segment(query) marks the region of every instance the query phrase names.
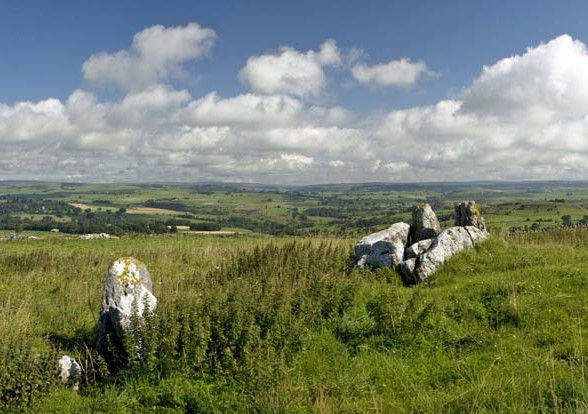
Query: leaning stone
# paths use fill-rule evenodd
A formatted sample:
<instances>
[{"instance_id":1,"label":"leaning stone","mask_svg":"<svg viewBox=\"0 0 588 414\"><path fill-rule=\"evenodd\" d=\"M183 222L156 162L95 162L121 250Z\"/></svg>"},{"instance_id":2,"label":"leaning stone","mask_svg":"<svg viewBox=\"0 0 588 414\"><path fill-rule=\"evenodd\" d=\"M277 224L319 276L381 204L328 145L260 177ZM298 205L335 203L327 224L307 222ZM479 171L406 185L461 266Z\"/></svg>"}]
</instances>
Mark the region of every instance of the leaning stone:
<instances>
[{"instance_id":1,"label":"leaning stone","mask_svg":"<svg viewBox=\"0 0 588 414\"><path fill-rule=\"evenodd\" d=\"M403 259L404 253L404 248L406 244L410 227L407 223L400 222L394 224L387 229L376 233L371 234L361 239L357 244L355 248L355 265L361 267L366 264L378 267L397 267Z\"/></svg>"},{"instance_id":2,"label":"leaning stone","mask_svg":"<svg viewBox=\"0 0 588 414\"><path fill-rule=\"evenodd\" d=\"M152 291L152 283L150 275L145 265L137 259L130 257L123 257L115 261L109 269L104 290L104 296L100 321L98 344L98 349L104 352L108 335L116 342L121 342L124 334L131 326L133 316L141 319L147 311L155 311L158 302Z\"/></svg>"},{"instance_id":3,"label":"leaning stone","mask_svg":"<svg viewBox=\"0 0 588 414\"><path fill-rule=\"evenodd\" d=\"M413 244L407 248L406 247L405 254L405 259L415 258L419 256L428 250L432 246L433 239L425 239Z\"/></svg>"},{"instance_id":4,"label":"leaning stone","mask_svg":"<svg viewBox=\"0 0 588 414\"><path fill-rule=\"evenodd\" d=\"M467 202L457 203L454 208L455 216L455 226L473 226L481 230L486 230L485 222L480 210L475 201L469 201Z\"/></svg>"},{"instance_id":5,"label":"leaning stone","mask_svg":"<svg viewBox=\"0 0 588 414\"><path fill-rule=\"evenodd\" d=\"M412 219L409 237L409 244L413 244L421 240L433 238L439 234L441 230L440 224L434 212L429 204L425 203L414 208L412 215Z\"/></svg>"},{"instance_id":6,"label":"leaning stone","mask_svg":"<svg viewBox=\"0 0 588 414\"><path fill-rule=\"evenodd\" d=\"M71 384L76 391L79 387L79 381L81 377L82 373L82 369L80 364L73 358L69 356L65 355L58 361L60 372L59 376L62 382Z\"/></svg>"},{"instance_id":7,"label":"leaning stone","mask_svg":"<svg viewBox=\"0 0 588 414\"><path fill-rule=\"evenodd\" d=\"M479 242L486 240L489 236L487 232L471 226L465 227L453 227L445 230L435 238L430 249L420 256L414 274L414 283L419 283L424 281L432 274L448 259L463 250L472 248Z\"/></svg>"}]
</instances>

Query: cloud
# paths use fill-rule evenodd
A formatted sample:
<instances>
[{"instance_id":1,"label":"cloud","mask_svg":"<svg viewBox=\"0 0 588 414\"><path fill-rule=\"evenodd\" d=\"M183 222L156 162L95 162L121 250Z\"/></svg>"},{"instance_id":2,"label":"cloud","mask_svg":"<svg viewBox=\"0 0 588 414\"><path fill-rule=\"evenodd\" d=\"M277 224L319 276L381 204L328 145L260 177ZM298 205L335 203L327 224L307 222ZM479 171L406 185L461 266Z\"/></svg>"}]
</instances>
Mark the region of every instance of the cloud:
<instances>
[{"instance_id":1,"label":"cloud","mask_svg":"<svg viewBox=\"0 0 588 414\"><path fill-rule=\"evenodd\" d=\"M185 26L166 27L159 25L148 27L135 35L130 49L109 53L104 52L93 55L83 63L82 70L84 79L93 84L100 84L113 85L126 90L138 90L156 83L164 82L171 78L181 76L183 72L182 68L183 64L201 57L209 52L213 46L216 39L216 34L214 30L202 27L196 23L190 23Z\"/></svg>"},{"instance_id":2,"label":"cloud","mask_svg":"<svg viewBox=\"0 0 588 414\"><path fill-rule=\"evenodd\" d=\"M399 60L393 60L387 63L370 66L362 63L356 64L351 68L351 72L354 78L359 82L364 84L368 84L376 86L391 86L407 88L413 85L423 76L432 73L423 61L412 62L408 59L404 58Z\"/></svg>"},{"instance_id":3,"label":"cloud","mask_svg":"<svg viewBox=\"0 0 588 414\"><path fill-rule=\"evenodd\" d=\"M72 127L64 113L64 106L58 99L48 99L37 102L22 102L12 106L0 104L0 142L26 142L31 141L35 142L67 135L71 133Z\"/></svg>"},{"instance_id":4,"label":"cloud","mask_svg":"<svg viewBox=\"0 0 588 414\"><path fill-rule=\"evenodd\" d=\"M250 129L265 129L275 127L319 125L325 126L338 125L343 125L353 118L353 114L344 108L338 107L308 106L298 99L285 95L259 95L250 93L228 98L221 98L215 91L191 102L179 114L179 119L186 124L196 126L210 126L215 125L232 126Z\"/></svg>"},{"instance_id":5,"label":"cloud","mask_svg":"<svg viewBox=\"0 0 588 414\"><path fill-rule=\"evenodd\" d=\"M345 162L341 160L332 160L327 164L331 167L336 168L340 168L345 166Z\"/></svg>"},{"instance_id":6,"label":"cloud","mask_svg":"<svg viewBox=\"0 0 588 414\"><path fill-rule=\"evenodd\" d=\"M301 97L317 97L326 85L326 77L323 68L327 66L339 65L343 59L334 39L329 39L322 44L318 52L312 50L302 53L290 47L281 47L277 53L250 57L247 61L245 67L239 72L239 80L250 87L253 92L267 95L278 94L286 94Z\"/></svg>"},{"instance_id":7,"label":"cloud","mask_svg":"<svg viewBox=\"0 0 588 414\"><path fill-rule=\"evenodd\" d=\"M152 127L166 125L174 121L170 119L179 108L191 101L192 97L186 90L178 91L168 86L160 85L154 85L144 90L127 94L121 101L116 103L111 106L109 116L111 123L125 127L134 126L140 128Z\"/></svg>"},{"instance_id":8,"label":"cloud","mask_svg":"<svg viewBox=\"0 0 588 414\"><path fill-rule=\"evenodd\" d=\"M428 105L376 113L356 113L337 105L314 105L306 99L324 89L324 66L329 65L347 65L347 57L339 51L334 41L327 41L318 50L301 53L289 48L266 56L282 62L293 56L305 65L316 65L322 74L322 85L295 93L287 88L293 84L277 82L275 87L232 96L221 96L215 91L197 96L150 78L150 83L128 91L120 99L106 100L89 91L78 88L65 100L51 99L0 106L0 175L7 178L34 178L83 181L239 181L273 183L359 182L372 181L462 181L487 179L585 179L588 173L588 53L584 43L564 35L482 68L480 74L455 97ZM132 50L138 57L145 46Z\"/></svg>"},{"instance_id":9,"label":"cloud","mask_svg":"<svg viewBox=\"0 0 588 414\"><path fill-rule=\"evenodd\" d=\"M463 90L458 100L442 101L434 105L390 112L382 122L375 133L382 155L387 154L409 164L411 168L402 172L408 180L411 174L417 174L422 179L434 179L441 173L445 180L492 179L582 179L588 171L588 164L580 162L588 157L588 53L583 43L564 35L536 47L527 49L525 53L500 60L493 65L484 67L479 77Z\"/></svg>"},{"instance_id":10,"label":"cloud","mask_svg":"<svg viewBox=\"0 0 588 414\"><path fill-rule=\"evenodd\" d=\"M306 156L299 154L281 154L279 158L269 160L268 165L270 169L281 168L285 168L289 170L303 170L310 166L315 162L314 158Z\"/></svg>"},{"instance_id":11,"label":"cloud","mask_svg":"<svg viewBox=\"0 0 588 414\"><path fill-rule=\"evenodd\" d=\"M521 118L534 123L548 123L559 120L567 120L588 115L588 56L585 44L566 35L562 35L549 42L527 50L525 54L505 58L490 66L485 66L480 75L462 94L463 112L496 117L500 119L513 122Z\"/></svg>"},{"instance_id":12,"label":"cloud","mask_svg":"<svg viewBox=\"0 0 588 414\"><path fill-rule=\"evenodd\" d=\"M296 123L304 109L302 103L296 99L283 95L266 96L251 94L240 95L230 98L221 98L214 92L193 101L182 111L181 118L187 124L198 126L225 125L261 129L279 125L288 125Z\"/></svg>"}]
</instances>

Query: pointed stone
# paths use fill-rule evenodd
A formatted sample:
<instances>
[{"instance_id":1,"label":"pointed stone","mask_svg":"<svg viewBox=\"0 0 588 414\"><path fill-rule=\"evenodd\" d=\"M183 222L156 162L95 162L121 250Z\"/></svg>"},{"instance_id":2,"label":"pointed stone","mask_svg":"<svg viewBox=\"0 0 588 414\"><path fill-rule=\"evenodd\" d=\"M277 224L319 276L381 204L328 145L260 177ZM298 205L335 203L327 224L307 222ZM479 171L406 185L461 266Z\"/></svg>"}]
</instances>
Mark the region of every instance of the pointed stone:
<instances>
[{"instance_id":1,"label":"pointed stone","mask_svg":"<svg viewBox=\"0 0 588 414\"><path fill-rule=\"evenodd\" d=\"M429 204L425 203L414 208L412 215L412 219L409 237L409 244L411 245L421 240L433 238L439 234L441 230L440 224L434 212Z\"/></svg>"},{"instance_id":2,"label":"pointed stone","mask_svg":"<svg viewBox=\"0 0 588 414\"><path fill-rule=\"evenodd\" d=\"M485 222L480 210L478 206L475 201L466 201L468 202L457 203L454 208L455 216L455 226L472 226L484 231L486 230Z\"/></svg>"}]
</instances>

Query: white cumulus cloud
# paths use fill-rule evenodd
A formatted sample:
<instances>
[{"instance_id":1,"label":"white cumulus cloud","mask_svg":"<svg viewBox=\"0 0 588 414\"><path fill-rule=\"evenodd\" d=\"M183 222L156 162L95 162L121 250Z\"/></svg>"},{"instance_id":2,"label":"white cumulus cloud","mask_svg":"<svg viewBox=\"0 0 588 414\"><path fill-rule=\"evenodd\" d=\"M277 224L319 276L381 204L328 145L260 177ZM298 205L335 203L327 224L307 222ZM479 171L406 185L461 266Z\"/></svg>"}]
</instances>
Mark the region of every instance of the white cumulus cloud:
<instances>
[{"instance_id":1,"label":"white cumulus cloud","mask_svg":"<svg viewBox=\"0 0 588 414\"><path fill-rule=\"evenodd\" d=\"M361 63L356 64L351 68L351 72L354 78L360 83L378 86L382 86L409 87L413 85L423 76L431 73L426 64L421 61L413 62L408 59L404 58L399 60L393 60L387 63L371 66Z\"/></svg>"},{"instance_id":2,"label":"white cumulus cloud","mask_svg":"<svg viewBox=\"0 0 588 414\"><path fill-rule=\"evenodd\" d=\"M58 99L48 99L37 102L21 102L11 106L0 103L0 142L16 142L39 141L59 138L72 132L72 126L64 112L64 105Z\"/></svg>"},{"instance_id":3,"label":"white cumulus cloud","mask_svg":"<svg viewBox=\"0 0 588 414\"><path fill-rule=\"evenodd\" d=\"M289 170L303 170L314 164L315 160L311 157L299 154L281 154L279 158L269 160L268 164L270 169L279 168L285 168Z\"/></svg>"},{"instance_id":4,"label":"white cumulus cloud","mask_svg":"<svg viewBox=\"0 0 588 414\"><path fill-rule=\"evenodd\" d=\"M254 92L264 94L285 94L303 97L318 96L326 84L326 76L324 72L324 66L341 64L341 53L334 40L330 39L323 43L318 52L310 50L305 53L300 52L290 47L281 47L277 53L249 57L245 66L239 73L239 79L250 87Z\"/></svg>"},{"instance_id":5,"label":"white cumulus cloud","mask_svg":"<svg viewBox=\"0 0 588 414\"><path fill-rule=\"evenodd\" d=\"M484 67L480 76L462 94L464 112L495 116L501 119L515 122L522 118L532 123L548 122L578 118L588 114L588 56L585 44L566 35L562 35L548 42L527 50L523 55L517 55L503 59L492 65Z\"/></svg>"},{"instance_id":6,"label":"white cumulus cloud","mask_svg":"<svg viewBox=\"0 0 588 414\"><path fill-rule=\"evenodd\" d=\"M74 90L66 100L52 99L0 105L0 176L8 178L27 178L86 181L247 181L275 183L359 182L364 181L434 181L494 179L585 179L588 173L588 53L584 43L564 35L483 67L481 73L454 98L422 106L376 113L355 113L337 105L315 105L304 99L320 93L325 84L324 65L344 65L347 58L341 54L334 41L327 41L318 50L304 53L282 48L278 53L260 56L262 70L266 70L264 59L275 59L278 77L272 78L253 92L224 97L213 91L197 96L164 83L159 74L116 99L106 100L87 90ZM152 62L170 62L169 51L158 56L159 45L152 38L169 29L161 28L136 37L129 55L136 59L145 54L153 57ZM307 66L318 68L318 82L309 81ZM201 45L199 51L184 51L182 56L200 56L207 48ZM284 63L298 61L305 69L297 72ZM292 83L284 82L285 72L298 75ZM158 63L150 66L168 67Z\"/></svg>"},{"instance_id":7,"label":"white cumulus cloud","mask_svg":"<svg viewBox=\"0 0 588 414\"><path fill-rule=\"evenodd\" d=\"M588 164L580 162L588 156L588 55L585 44L564 35L529 49L525 53L500 60L492 65L484 67L479 77L463 90L458 100L442 101L435 105L390 112L375 133L382 153L409 163L413 167L410 173L418 172L420 179L435 179L441 174L446 180L491 179L546 179L583 178L588 171Z\"/></svg>"},{"instance_id":8,"label":"white cumulus cloud","mask_svg":"<svg viewBox=\"0 0 588 414\"><path fill-rule=\"evenodd\" d=\"M216 39L215 30L204 28L196 23L190 23L185 26L166 27L159 25L148 27L135 35L130 49L109 53L104 52L92 55L84 64L82 68L84 79L91 83L102 84L111 84L127 90L137 90L182 74L182 65L187 62L201 57L210 51Z\"/></svg>"}]
</instances>

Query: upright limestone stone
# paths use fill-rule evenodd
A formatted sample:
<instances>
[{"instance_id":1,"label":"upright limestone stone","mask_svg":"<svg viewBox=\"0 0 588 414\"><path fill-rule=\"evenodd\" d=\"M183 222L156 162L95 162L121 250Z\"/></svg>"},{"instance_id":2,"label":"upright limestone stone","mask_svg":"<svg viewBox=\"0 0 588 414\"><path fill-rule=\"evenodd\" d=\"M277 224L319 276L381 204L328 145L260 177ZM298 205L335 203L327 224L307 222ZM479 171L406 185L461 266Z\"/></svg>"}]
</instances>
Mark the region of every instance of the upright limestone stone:
<instances>
[{"instance_id":1,"label":"upright limestone stone","mask_svg":"<svg viewBox=\"0 0 588 414\"><path fill-rule=\"evenodd\" d=\"M105 285L102 311L100 319L99 335L97 347L100 351L104 351L108 341L120 344L124 333L131 327L133 316L141 319L147 310L154 311L157 305L157 300L152 291L152 281L145 264L132 257L123 257L115 261L109 269Z\"/></svg>"},{"instance_id":2,"label":"upright limestone stone","mask_svg":"<svg viewBox=\"0 0 588 414\"><path fill-rule=\"evenodd\" d=\"M434 212L429 204L425 203L414 208L412 215L412 220L409 237L409 245L411 245L422 240L434 238L441 232L441 226Z\"/></svg>"},{"instance_id":3,"label":"upright limestone stone","mask_svg":"<svg viewBox=\"0 0 588 414\"><path fill-rule=\"evenodd\" d=\"M466 201L468 202L457 203L455 206L455 226L465 227L466 226L472 226L484 231L486 230L485 222L480 210L475 201Z\"/></svg>"}]
</instances>

